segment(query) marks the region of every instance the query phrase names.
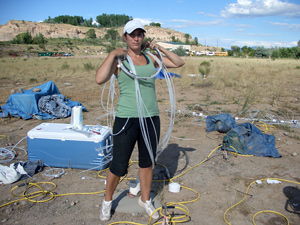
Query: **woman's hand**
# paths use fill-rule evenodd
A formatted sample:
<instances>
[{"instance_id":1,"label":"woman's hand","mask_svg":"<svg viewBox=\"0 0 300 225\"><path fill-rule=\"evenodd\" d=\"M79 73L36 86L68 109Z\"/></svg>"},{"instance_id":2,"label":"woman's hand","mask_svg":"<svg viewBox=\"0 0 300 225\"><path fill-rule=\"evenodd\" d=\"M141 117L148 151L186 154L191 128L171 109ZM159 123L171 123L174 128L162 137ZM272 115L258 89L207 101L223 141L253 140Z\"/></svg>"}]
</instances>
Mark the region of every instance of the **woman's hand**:
<instances>
[{"instance_id":1,"label":"woman's hand","mask_svg":"<svg viewBox=\"0 0 300 225\"><path fill-rule=\"evenodd\" d=\"M126 58L127 54L128 53L126 48L119 48L110 52L107 57L97 70L95 80L97 84L102 84L108 81L112 75L113 74L117 75L118 72L117 67L118 63L117 58L120 57L121 57L123 61Z\"/></svg>"},{"instance_id":2,"label":"woman's hand","mask_svg":"<svg viewBox=\"0 0 300 225\"><path fill-rule=\"evenodd\" d=\"M113 56L117 58L119 57L123 60L125 59L128 53L128 52L127 48L118 48L114 50L109 54L115 55Z\"/></svg>"}]
</instances>

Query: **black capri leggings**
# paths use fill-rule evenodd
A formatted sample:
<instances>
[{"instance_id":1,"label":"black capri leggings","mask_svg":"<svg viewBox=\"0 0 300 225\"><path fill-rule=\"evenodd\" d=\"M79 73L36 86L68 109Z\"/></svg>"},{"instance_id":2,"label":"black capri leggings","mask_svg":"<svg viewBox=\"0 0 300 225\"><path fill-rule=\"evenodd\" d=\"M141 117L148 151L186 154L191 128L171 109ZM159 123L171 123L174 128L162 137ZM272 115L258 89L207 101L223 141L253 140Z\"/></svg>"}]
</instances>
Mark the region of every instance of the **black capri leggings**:
<instances>
[{"instance_id":1,"label":"black capri leggings","mask_svg":"<svg viewBox=\"0 0 300 225\"><path fill-rule=\"evenodd\" d=\"M135 145L136 141L138 142L139 160L139 168L147 168L153 165L147 148L142 135L140 126L139 122L139 118L122 118L116 117L113 128L113 134L118 134L113 137L113 157L112 161L110 165L110 171L114 174L118 176L123 176L127 174L128 164ZM157 145L159 141L160 133L160 120L159 116L155 116L150 118L145 118L145 123L147 126L150 139L150 143L153 151L154 158L155 160ZM127 125L124 127L125 123Z\"/></svg>"}]
</instances>

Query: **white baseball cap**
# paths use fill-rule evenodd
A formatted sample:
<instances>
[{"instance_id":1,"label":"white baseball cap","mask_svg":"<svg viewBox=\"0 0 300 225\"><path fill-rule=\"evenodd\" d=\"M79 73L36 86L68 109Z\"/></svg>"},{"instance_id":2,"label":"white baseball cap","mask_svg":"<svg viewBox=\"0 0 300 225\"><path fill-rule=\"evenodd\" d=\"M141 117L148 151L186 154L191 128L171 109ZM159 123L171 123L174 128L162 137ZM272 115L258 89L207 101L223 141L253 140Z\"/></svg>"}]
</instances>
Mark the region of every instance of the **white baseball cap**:
<instances>
[{"instance_id":1,"label":"white baseball cap","mask_svg":"<svg viewBox=\"0 0 300 225\"><path fill-rule=\"evenodd\" d=\"M131 34L134 30L138 29L142 29L145 33L147 31L144 29L144 25L138 20L132 20L128 22L127 22L125 26L124 27L124 34L126 33Z\"/></svg>"}]
</instances>

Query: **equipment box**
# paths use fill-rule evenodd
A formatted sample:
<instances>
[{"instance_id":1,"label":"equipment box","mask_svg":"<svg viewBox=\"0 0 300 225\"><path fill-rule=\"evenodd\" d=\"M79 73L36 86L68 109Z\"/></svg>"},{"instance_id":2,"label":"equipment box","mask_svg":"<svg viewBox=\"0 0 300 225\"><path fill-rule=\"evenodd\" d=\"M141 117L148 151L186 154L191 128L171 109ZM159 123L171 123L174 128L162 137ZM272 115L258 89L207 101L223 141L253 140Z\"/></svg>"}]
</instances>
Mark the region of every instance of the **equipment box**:
<instances>
[{"instance_id":1,"label":"equipment box","mask_svg":"<svg viewBox=\"0 0 300 225\"><path fill-rule=\"evenodd\" d=\"M28 132L27 135L27 141L28 159L33 161L42 159L45 165L44 166L70 168L100 170L105 169L111 157L111 131L109 127L103 126L98 128L96 132L84 131L85 130L92 130L93 126L84 125L83 130L75 130L70 128L70 124L50 123L42 123Z\"/></svg>"}]
</instances>

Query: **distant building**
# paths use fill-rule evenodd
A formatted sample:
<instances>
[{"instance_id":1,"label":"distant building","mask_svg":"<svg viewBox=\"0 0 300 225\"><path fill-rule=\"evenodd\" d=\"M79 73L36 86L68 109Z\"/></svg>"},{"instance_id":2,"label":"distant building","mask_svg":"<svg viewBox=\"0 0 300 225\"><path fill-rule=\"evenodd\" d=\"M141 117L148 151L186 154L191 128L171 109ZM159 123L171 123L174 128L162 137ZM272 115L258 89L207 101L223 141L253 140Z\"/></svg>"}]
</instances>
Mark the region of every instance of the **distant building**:
<instances>
[{"instance_id":1,"label":"distant building","mask_svg":"<svg viewBox=\"0 0 300 225\"><path fill-rule=\"evenodd\" d=\"M181 46L182 48L188 52L191 51L191 46L189 44L185 44L176 42L159 42L156 44L158 44L163 47L167 49L168 50L172 51L175 50Z\"/></svg>"}]
</instances>

